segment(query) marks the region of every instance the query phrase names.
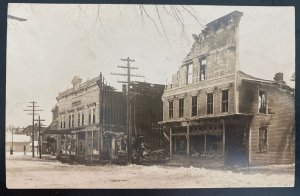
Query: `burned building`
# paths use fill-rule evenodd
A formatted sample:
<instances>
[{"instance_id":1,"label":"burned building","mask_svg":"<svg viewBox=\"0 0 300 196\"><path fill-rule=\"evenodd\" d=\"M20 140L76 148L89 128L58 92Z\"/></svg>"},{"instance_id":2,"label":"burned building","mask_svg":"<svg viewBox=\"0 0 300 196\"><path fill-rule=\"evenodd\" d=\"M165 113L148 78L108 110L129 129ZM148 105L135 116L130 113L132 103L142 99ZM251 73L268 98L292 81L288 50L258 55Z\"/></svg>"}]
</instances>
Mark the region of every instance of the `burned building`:
<instances>
[{"instance_id":1,"label":"burned building","mask_svg":"<svg viewBox=\"0 0 300 196\"><path fill-rule=\"evenodd\" d=\"M132 115L133 133L137 136L143 136L145 144L154 149L164 148L165 144L165 140L162 134L162 126L157 123L163 120L163 104L161 98L164 91L165 85L157 84L153 84L145 82L133 82L131 85L131 91L133 95L132 98Z\"/></svg>"},{"instance_id":2,"label":"burned building","mask_svg":"<svg viewBox=\"0 0 300 196\"><path fill-rule=\"evenodd\" d=\"M274 80L265 80L250 76L240 71L239 58L239 23L243 14L237 10L207 24L204 30L198 35L193 35L195 41L190 52L184 59L180 68L172 77L172 83L167 86L162 97L163 103L163 119L162 124L170 145L170 159L176 161L185 161L192 163L239 164L253 165L260 164L277 164L294 162L294 137L295 121L294 100L293 89L286 85L281 73L276 74Z\"/></svg>"}]
</instances>

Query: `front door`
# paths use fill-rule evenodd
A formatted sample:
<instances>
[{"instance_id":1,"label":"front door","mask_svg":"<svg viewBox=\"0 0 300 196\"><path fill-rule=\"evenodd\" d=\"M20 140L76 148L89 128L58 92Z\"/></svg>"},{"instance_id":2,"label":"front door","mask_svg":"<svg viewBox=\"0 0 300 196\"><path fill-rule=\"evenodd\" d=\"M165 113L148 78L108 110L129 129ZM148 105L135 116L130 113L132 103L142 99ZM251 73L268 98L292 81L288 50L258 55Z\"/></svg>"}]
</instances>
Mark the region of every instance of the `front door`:
<instances>
[{"instance_id":1,"label":"front door","mask_svg":"<svg viewBox=\"0 0 300 196\"><path fill-rule=\"evenodd\" d=\"M245 127L239 126L230 127L227 127L226 131L225 132L225 146L226 150L225 157L225 164L230 165L237 165L244 166L248 165L248 148L249 132Z\"/></svg>"}]
</instances>

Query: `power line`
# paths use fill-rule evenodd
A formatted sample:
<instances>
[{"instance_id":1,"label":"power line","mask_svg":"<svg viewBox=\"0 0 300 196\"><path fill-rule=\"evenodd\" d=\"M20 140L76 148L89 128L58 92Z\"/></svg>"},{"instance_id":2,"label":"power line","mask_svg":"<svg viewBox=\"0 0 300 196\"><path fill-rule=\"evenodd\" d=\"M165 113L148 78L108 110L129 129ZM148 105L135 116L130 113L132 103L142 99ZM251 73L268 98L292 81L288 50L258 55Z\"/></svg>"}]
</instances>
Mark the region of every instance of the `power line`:
<instances>
[{"instance_id":1,"label":"power line","mask_svg":"<svg viewBox=\"0 0 300 196\"><path fill-rule=\"evenodd\" d=\"M127 76L127 81L118 81L118 83L123 83L127 84L127 125L128 143L128 163L131 164L132 162L131 156L132 152L131 145L132 145L131 140L132 133L131 108L131 93L130 89L131 85L131 77L144 77L144 76L136 74L132 74L131 71L134 69L138 69L138 67L131 66L131 63L135 62L135 60L128 57L126 58L121 59L121 61L125 62L125 65L123 66L116 66L125 70L125 74L123 73L111 73L111 75Z\"/></svg>"},{"instance_id":2,"label":"power line","mask_svg":"<svg viewBox=\"0 0 300 196\"><path fill-rule=\"evenodd\" d=\"M44 110L36 109L36 108L40 106L36 105L37 102L33 101L32 102L28 102L32 104L31 106L26 106L31 108L33 109L22 110L25 111L29 111L33 113L28 113L28 115L32 115L32 157L34 157L34 123L35 119L34 118L36 114L37 116L36 111L42 111Z\"/></svg>"}]
</instances>

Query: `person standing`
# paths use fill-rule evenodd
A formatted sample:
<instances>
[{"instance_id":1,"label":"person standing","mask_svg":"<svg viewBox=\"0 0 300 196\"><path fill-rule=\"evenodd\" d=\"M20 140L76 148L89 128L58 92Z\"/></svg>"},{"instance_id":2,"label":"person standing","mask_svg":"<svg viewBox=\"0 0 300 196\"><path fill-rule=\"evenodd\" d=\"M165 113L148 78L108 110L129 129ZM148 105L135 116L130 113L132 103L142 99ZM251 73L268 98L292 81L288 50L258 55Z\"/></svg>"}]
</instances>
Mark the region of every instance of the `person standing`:
<instances>
[{"instance_id":1,"label":"person standing","mask_svg":"<svg viewBox=\"0 0 300 196\"><path fill-rule=\"evenodd\" d=\"M24 140L24 155L26 155L26 144Z\"/></svg>"}]
</instances>

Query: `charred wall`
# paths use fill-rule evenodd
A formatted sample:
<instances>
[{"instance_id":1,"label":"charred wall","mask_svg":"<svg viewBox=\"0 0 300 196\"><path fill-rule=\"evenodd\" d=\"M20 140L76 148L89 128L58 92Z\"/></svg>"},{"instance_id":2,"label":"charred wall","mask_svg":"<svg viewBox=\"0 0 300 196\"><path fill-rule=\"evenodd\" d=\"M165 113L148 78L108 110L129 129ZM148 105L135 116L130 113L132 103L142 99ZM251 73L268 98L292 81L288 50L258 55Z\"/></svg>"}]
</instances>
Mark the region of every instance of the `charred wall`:
<instances>
[{"instance_id":1,"label":"charred wall","mask_svg":"<svg viewBox=\"0 0 300 196\"><path fill-rule=\"evenodd\" d=\"M254 115L250 128L249 149L249 160L250 164L273 164L290 163L294 162L295 128L295 121L294 98L293 92L290 88L280 84L274 83L267 83L243 80L239 90L240 94L240 112ZM259 152L259 128L264 126L267 130L267 148L266 152ZM259 113L259 91L261 90L267 93L267 110L266 114Z\"/></svg>"}]
</instances>

